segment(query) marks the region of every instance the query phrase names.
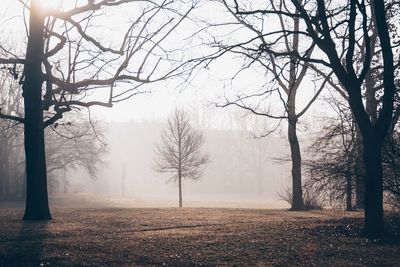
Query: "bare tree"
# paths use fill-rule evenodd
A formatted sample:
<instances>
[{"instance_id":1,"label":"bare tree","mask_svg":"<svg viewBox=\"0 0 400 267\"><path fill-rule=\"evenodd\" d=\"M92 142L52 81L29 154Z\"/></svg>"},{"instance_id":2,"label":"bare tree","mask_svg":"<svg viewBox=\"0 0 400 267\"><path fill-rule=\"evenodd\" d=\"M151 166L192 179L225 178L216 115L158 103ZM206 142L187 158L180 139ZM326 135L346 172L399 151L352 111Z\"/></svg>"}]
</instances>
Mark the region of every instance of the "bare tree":
<instances>
[{"instance_id":1,"label":"bare tree","mask_svg":"<svg viewBox=\"0 0 400 267\"><path fill-rule=\"evenodd\" d=\"M330 99L328 103L334 108L338 116L334 118L323 118L327 124L322 130L321 134L311 146L309 149L311 153L309 160L306 161L306 168L310 176L306 183L306 187L311 187L329 197L330 201L338 201L342 202L345 198L346 210L351 210L354 208L358 208L357 201L358 188L357 187L358 177L363 176L360 172L359 159L363 157L358 148L361 142L358 128L349 108L344 103L340 103L337 99ZM382 152L383 178L383 189L385 193L385 203L397 209L400 205L400 164L399 160L400 148L400 142L398 125L396 125L391 134L384 142ZM352 206L353 193L356 193L356 205Z\"/></svg>"},{"instance_id":2,"label":"bare tree","mask_svg":"<svg viewBox=\"0 0 400 267\"><path fill-rule=\"evenodd\" d=\"M277 18L281 15L290 20L300 20L301 26L298 31L288 31L269 27L269 31L264 34L274 38L261 46L262 51L269 54L273 53L277 57L292 57L301 62L314 63L328 72L332 71L345 90L348 96L347 100L361 133L363 144L363 157L365 164L365 232L368 236L373 237L381 236L384 232L383 209L383 184L382 161L381 153L383 144L393 120L394 104L398 79L395 74L399 67L398 55L395 51L398 47L398 36L390 33L398 28L398 24L389 19L389 14L398 11L399 3L395 1L365 1L349 0L344 2L317 0L304 2L299 0L282 1L285 5L295 7L294 11L288 10L273 10L268 3L254 8L234 0L232 4L236 14L243 16L251 15ZM371 46L370 25L376 28L378 38L377 53L382 60L381 75L379 81L379 90L380 100L376 118L371 118L367 112L362 91L368 73L371 69L376 67L375 62L378 57L371 52ZM279 41L283 36L300 34L304 40L308 40L309 44L300 50L282 51L279 46ZM317 48L314 54L319 56L309 57L309 52ZM358 41L366 45L358 47ZM360 54L365 55L361 58L356 57Z\"/></svg>"},{"instance_id":3,"label":"bare tree","mask_svg":"<svg viewBox=\"0 0 400 267\"><path fill-rule=\"evenodd\" d=\"M236 97L227 97L221 107L233 106L245 109L255 115L270 119L278 120L279 126L282 120L287 120L287 134L292 166L291 172L292 182L292 197L291 210L301 210L303 206L302 179L302 158L300 144L298 136L298 124L300 119L312 105L326 84L325 80L318 82L314 94L304 106L298 105L298 97L303 82L311 71L309 62L300 62L294 57L280 57L262 48L271 41L271 37L268 33L270 27L265 27L266 18L258 15L242 12L238 12L238 5L236 1L222 0L223 4L233 18L232 22L206 26L210 27L231 27L236 24L237 29L231 31L242 31L242 35L247 36L245 40L234 41L226 36L213 42L210 46L217 46L220 50L218 55L229 53L242 56L245 60L242 68L235 77L241 72L253 67L261 70L260 75L264 75L268 81L261 87L256 89L247 88L245 92L238 93ZM276 30L285 33L289 32L294 34L282 34L277 41L283 53L296 52L309 43L308 40L304 43L299 32L300 28L300 21L298 17L289 20L285 18L284 13L280 14L279 10L285 10L289 12L296 12L295 8L286 6L283 1L270 1L269 7L272 11L277 13L277 26ZM311 57L314 49L310 49L306 57ZM251 6L250 2L242 5Z\"/></svg>"},{"instance_id":4,"label":"bare tree","mask_svg":"<svg viewBox=\"0 0 400 267\"><path fill-rule=\"evenodd\" d=\"M183 179L196 180L201 177L204 165L209 162L209 155L201 153L201 148L204 142L202 133L192 128L188 114L182 109L176 109L173 114L169 119L167 128L162 133L162 139L161 143L156 145L156 151L157 157L154 168L157 171L161 173L168 173L172 174L169 180L178 183L179 193L179 207L182 207L182 183Z\"/></svg>"},{"instance_id":5,"label":"bare tree","mask_svg":"<svg viewBox=\"0 0 400 267\"><path fill-rule=\"evenodd\" d=\"M104 131L99 122L92 119L86 119L84 112L78 111L74 111L69 113L69 119L65 118L58 121L45 129L46 155L47 174L50 182L57 183L65 183L67 179L66 175L71 169L84 168L93 179L97 175L99 168L105 164L102 158L107 151L104 139ZM24 167L25 163L23 140L23 126L11 120L0 120L0 127L0 198L17 199L25 197L25 190L26 180ZM9 114L21 114L23 111L23 100L21 94L21 87L6 67L2 72L0 86L0 95L3 111ZM49 185L49 190L53 187Z\"/></svg>"},{"instance_id":6,"label":"bare tree","mask_svg":"<svg viewBox=\"0 0 400 267\"><path fill-rule=\"evenodd\" d=\"M385 199L386 203L394 209L400 210L400 132L398 128L397 128L390 138L384 145L382 159L383 157L383 167L385 175L383 187L386 192Z\"/></svg>"},{"instance_id":7,"label":"bare tree","mask_svg":"<svg viewBox=\"0 0 400 267\"><path fill-rule=\"evenodd\" d=\"M24 55L14 51L5 51L6 56L0 58L0 64L12 66L23 65L23 72L14 71L14 76L19 78L23 88L24 108L24 115L0 113L0 118L13 120L24 124L24 136L27 182L27 194L24 220L47 220L51 218L48 202L44 128L53 124L71 110L96 106L110 107L116 102L122 101L139 93L143 85L167 79L177 74L176 69L182 69L181 57L172 56L176 49L161 48L164 42L187 16L193 8L193 3L167 0L162 1L130 0L96 0L62 1L57 8L46 8L41 0L17 1L22 4L24 14L29 14L29 20L26 24L27 42ZM131 11L130 23L119 25L119 40L107 40L107 33L117 33L116 29L110 31L110 25L99 25L104 21L109 21L108 12L119 9L120 12L125 4ZM102 31L93 29L103 26Z\"/></svg>"},{"instance_id":8,"label":"bare tree","mask_svg":"<svg viewBox=\"0 0 400 267\"><path fill-rule=\"evenodd\" d=\"M86 171L90 178L94 179L98 176L100 169L106 165L104 158L108 151L105 141L105 131L100 123L92 120L89 124L83 113L76 113L71 119L72 121L61 120L45 130L46 138L45 137L46 146L46 159L48 178L54 184L58 184L62 187L64 192L68 190L67 186L68 182L68 175L73 170L80 168ZM58 191L55 189L53 193Z\"/></svg>"},{"instance_id":9,"label":"bare tree","mask_svg":"<svg viewBox=\"0 0 400 267\"><path fill-rule=\"evenodd\" d=\"M320 135L309 148L310 155L308 160L305 163L306 169L309 175L305 186L313 188L316 192L320 193L329 199L333 203L341 203L345 202L346 210L350 211L354 208L352 204L353 194L354 189L358 175L358 169L356 165L359 156L357 146L359 141L355 122L350 111L345 104L340 102L335 99L328 99L327 101L336 112L338 116L333 118L323 118L326 124L323 128Z\"/></svg>"},{"instance_id":10,"label":"bare tree","mask_svg":"<svg viewBox=\"0 0 400 267\"><path fill-rule=\"evenodd\" d=\"M24 173L22 166L24 161L23 152L21 148L23 145L23 140L22 135L23 129L17 122L6 120L1 120L0 123L0 198L5 199L9 198L10 199L23 196L22 185ZM17 81L10 74L8 68L3 68L0 74L0 98L2 110L10 114L20 114L22 109L22 103L20 95L20 88Z\"/></svg>"}]
</instances>

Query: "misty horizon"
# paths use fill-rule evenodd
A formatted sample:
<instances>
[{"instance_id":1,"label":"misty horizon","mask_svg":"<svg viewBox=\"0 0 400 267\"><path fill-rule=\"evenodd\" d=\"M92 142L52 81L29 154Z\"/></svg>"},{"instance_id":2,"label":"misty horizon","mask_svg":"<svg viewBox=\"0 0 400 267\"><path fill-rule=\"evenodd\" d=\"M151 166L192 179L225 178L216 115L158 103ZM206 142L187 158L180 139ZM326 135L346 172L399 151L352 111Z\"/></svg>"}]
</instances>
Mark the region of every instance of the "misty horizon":
<instances>
[{"instance_id":1,"label":"misty horizon","mask_svg":"<svg viewBox=\"0 0 400 267\"><path fill-rule=\"evenodd\" d=\"M282 169L282 162L277 162L278 158L287 158L289 152L280 150L285 143L282 137L277 136L261 138L252 137L251 132L243 132L231 130L220 130L210 129L204 131L205 140L204 149L210 156L210 162L206 167L202 178L197 181L184 181L183 190L185 198L199 202L203 199L205 203L216 200L230 202L237 202L247 197L250 207L252 197L259 200L263 198L269 201L275 200L279 202L279 194L290 185L290 163ZM133 198L144 200L150 198L172 200L176 198L177 186L174 182L167 183L168 176L157 173L151 168L155 157L154 148L155 143L160 140L162 130L167 124L156 122L131 122L107 123L104 140L107 144L108 152L105 158L106 165L100 168L96 178L92 178L82 169L68 172L68 193L82 194L86 193L97 194L117 198ZM255 145L261 149L266 148L268 152L263 160L260 181L254 172L240 160L239 150L233 149L234 145L243 142L250 146L241 149L255 149ZM63 192L54 193L49 193L54 196Z\"/></svg>"}]
</instances>

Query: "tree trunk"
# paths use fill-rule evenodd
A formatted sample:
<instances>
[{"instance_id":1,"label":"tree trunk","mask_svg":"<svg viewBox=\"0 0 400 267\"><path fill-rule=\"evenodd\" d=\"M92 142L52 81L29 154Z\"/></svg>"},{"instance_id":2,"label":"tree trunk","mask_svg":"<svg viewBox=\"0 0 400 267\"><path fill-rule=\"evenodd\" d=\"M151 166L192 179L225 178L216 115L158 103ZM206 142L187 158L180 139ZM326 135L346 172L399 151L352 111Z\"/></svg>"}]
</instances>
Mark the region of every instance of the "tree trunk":
<instances>
[{"instance_id":1,"label":"tree trunk","mask_svg":"<svg viewBox=\"0 0 400 267\"><path fill-rule=\"evenodd\" d=\"M363 148L361 135L359 129L357 129L356 142L357 150L356 155L357 157L355 165L355 172L356 176L355 187L355 197L356 199L355 204L355 208L358 209L364 209L364 200L365 190L364 185L365 169L363 156Z\"/></svg>"},{"instance_id":2,"label":"tree trunk","mask_svg":"<svg viewBox=\"0 0 400 267\"><path fill-rule=\"evenodd\" d=\"M22 180L22 184L21 199L26 199L27 191L26 173L26 169L25 167L23 174Z\"/></svg>"},{"instance_id":3,"label":"tree trunk","mask_svg":"<svg viewBox=\"0 0 400 267\"><path fill-rule=\"evenodd\" d=\"M10 152L13 153L9 150L10 144L10 140L6 140L5 143L4 150L3 152L5 156L4 160L4 164L3 169L4 167L4 174L3 172L4 178L4 182L5 194L6 198L11 199L15 199L16 197L13 193L12 182L10 178Z\"/></svg>"},{"instance_id":4,"label":"tree trunk","mask_svg":"<svg viewBox=\"0 0 400 267\"><path fill-rule=\"evenodd\" d=\"M297 119L295 116L291 115L289 110L288 131L288 137L290 145L292 165L292 205L291 210L297 211L303 209L303 199L302 187L301 164L301 155L299 143L296 129L297 123Z\"/></svg>"},{"instance_id":5,"label":"tree trunk","mask_svg":"<svg viewBox=\"0 0 400 267\"><path fill-rule=\"evenodd\" d=\"M25 138L24 142L25 148L27 183L26 209L23 220L47 220L51 219L48 203L47 181L45 151L42 102L42 73L41 69L43 53L44 27L44 16L41 15L39 0L32 0L30 10L29 33L26 56L26 62L24 71L25 79L23 85L23 92L25 111L25 121L24 130Z\"/></svg>"},{"instance_id":6,"label":"tree trunk","mask_svg":"<svg viewBox=\"0 0 400 267\"><path fill-rule=\"evenodd\" d=\"M381 154L382 144L373 139L368 142L364 142L364 156L366 176L365 179L365 234L369 237L375 238L376 237L380 237L384 232L383 209L383 185L382 162L382 158Z\"/></svg>"},{"instance_id":7,"label":"tree trunk","mask_svg":"<svg viewBox=\"0 0 400 267\"><path fill-rule=\"evenodd\" d=\"M4 177L5 179L4 171L5 173L4 166L4 162L7 156L4 152L5 138L1 136L0 137L0 199L4 199L5 197L5 189L4 184L5 182Z\"/></svg>"},{"instance_id":8,"label":"tree trunk","mask_svg":"<svg viewBox=\"0 0 400 267\"><path fill-rule=\"evenodd\" d=\"M351 174L347 174L346 181L346 209L347 211L351 211L353 210L352 203L352 179Z\"/></svg>"},{"instance_id":9,"label":"tree trunk","mask_svg":"<svg viewBox=\"0 0 400 267\"><path fill-rule=\"evenodd\" d=\"M183 207L182 202L182 177L180 171L178 175L178 179L179 195L179 208L182 208Z\"/></svg>"}]
</instances>

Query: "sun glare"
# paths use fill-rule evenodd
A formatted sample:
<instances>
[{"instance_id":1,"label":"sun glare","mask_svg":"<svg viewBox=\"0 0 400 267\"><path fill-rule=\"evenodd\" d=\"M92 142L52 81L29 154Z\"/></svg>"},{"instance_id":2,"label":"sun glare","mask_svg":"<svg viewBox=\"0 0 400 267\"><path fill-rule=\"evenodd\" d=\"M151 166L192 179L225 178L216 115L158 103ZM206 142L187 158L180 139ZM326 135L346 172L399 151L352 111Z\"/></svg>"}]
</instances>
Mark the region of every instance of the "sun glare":
<instances>
[{"instance_id":1,"label":"sun glare","mask_svg":"<svg viewBox=\"0 0 400 267\"><path fill-rule=\"evenodd\" d=\"M63 0L39 0L38 2L40 6L44 9L57 9L61 7L63 3Z\"/></svg>"}]
</instances>

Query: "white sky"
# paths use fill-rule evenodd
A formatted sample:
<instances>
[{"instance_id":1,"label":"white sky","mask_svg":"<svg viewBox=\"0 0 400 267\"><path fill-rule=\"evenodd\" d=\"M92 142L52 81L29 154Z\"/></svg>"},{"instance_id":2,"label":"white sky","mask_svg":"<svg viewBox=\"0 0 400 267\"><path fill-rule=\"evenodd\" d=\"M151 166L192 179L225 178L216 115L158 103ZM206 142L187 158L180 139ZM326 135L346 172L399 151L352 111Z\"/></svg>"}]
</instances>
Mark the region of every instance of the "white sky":
<instances>
[{"instance_id":1,"label":"white sky","mask_svg":"<svg viewBox=\"0 0 400 267\"><path fill-rule=\"evenodd\" d=\"M93 114L107 121L116 121L120 122L132 120L139 121L148 120L163 121L176 106L183 106L204 105L204 109L215 107L215 102L224 102L220 99L227 91L230 87L229 80L240 67L241 61L232 59L225 57L212 64L208 70L201 71L192 82L192 84L182 91L177 91L175 81L169 81L155 84L149 88L151 92L139 95L120 103L116 103L112 109L98 107L92 108ZM2 16L0 25L1 41L13 42L17 43L25 37L22 10L21 4L14 0L2 0ZM248 88L256 88L265 82L265 78L262 73L262 70L257 72L250 70L235 80L233 86L235 89L244 90ZM302 83L304 88L299 90L299 106L304 105L312 95L313 89L313 85L309 80ZM214 109L210 111L216 118L212 119L217 123L216 127L230 127L227 125L228 109L215 111ZM107 19L107 27L112 28L112 25L121 23L121 16L109 16ZM183 34L187 36L191 29L190 25L185 28ZM48 1L42 1L45 5L50 3L57 4L57 1L46 0ZM309 112L310 114L315 113L315 108ZM206 17L211 15L208 13Z\"/></svg>"}]
</instances>

